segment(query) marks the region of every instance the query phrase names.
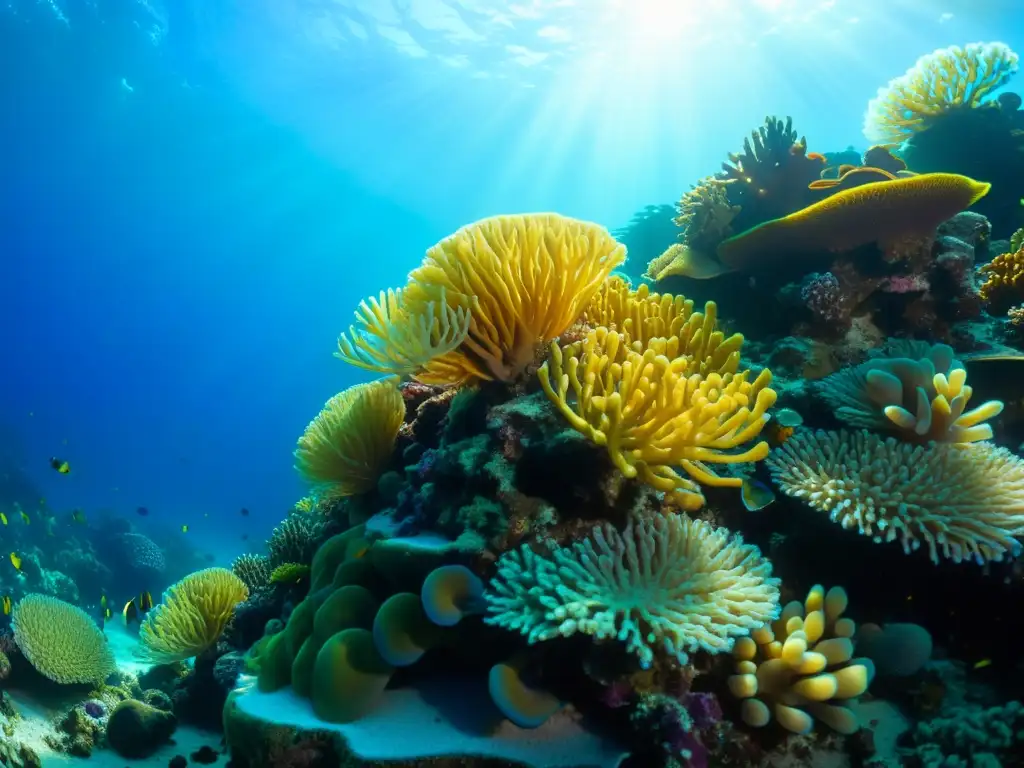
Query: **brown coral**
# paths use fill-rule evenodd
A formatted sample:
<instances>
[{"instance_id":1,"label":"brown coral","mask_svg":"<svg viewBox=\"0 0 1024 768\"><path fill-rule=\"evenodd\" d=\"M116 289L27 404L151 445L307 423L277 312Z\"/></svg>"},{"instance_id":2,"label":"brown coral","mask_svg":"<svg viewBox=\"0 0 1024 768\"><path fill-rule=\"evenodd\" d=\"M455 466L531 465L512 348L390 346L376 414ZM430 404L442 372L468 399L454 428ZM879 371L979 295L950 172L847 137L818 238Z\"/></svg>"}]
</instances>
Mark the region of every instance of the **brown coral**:
<instances>
[{"instance_id":1,"label":"brown coral","mask_svg":"<svg viewBox=\"0 0 1024 768\"><path fill-rule=\"evenodd\" d=\"M1024 245L1016 251L1002 254L980 268L980 273L986 277L979 290L983 299L989 303L990 311L997 313L1005 312L1013 305L1024 300Z\"/></svg>"}]
</instances>

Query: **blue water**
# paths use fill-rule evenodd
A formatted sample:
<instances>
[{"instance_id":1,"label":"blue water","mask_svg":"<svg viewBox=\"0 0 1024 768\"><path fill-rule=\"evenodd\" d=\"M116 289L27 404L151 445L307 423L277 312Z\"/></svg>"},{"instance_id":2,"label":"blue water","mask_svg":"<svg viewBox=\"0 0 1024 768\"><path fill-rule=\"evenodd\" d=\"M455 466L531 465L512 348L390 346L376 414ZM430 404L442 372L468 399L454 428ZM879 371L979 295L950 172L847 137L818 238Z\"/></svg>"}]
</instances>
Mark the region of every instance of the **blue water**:
<instances>
[{"instance_id":1,"label":"blue water","mask_svg":"<svg viewBox=\"0 0 1024 768\"><path fill-rule=\"evenodd\" d=\"M303 491L290 465L294 441L325 399L361 376L331 356L336 337L363 296L401 283L427 247L462 224L493 213L550 209L617 227L647 203L666 203L719 164L766 115L791 115L815 152L862 146L862 111L877 89L933 48L995 38L1024 50L1024 30L1012 3L993 0L737 0L708 3L616 0L352 0L348 2L180 0L164 4L113 0L0 0L0 458L26 472L52 509L114 510L151 529L189 527L187 536L224 559L261 541ZM47 465L51 455L69 460L73 472L60 476Z\"/></svg>"}]
</instances>

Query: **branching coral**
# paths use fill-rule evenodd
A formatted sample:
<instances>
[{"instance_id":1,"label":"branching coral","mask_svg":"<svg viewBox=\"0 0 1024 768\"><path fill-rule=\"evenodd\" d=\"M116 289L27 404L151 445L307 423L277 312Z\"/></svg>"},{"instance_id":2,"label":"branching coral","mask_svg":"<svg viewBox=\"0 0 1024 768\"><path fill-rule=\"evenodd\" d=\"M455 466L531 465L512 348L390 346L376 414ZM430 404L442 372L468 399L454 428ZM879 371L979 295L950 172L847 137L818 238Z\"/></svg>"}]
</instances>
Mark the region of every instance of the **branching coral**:
<instances>
[{"instance_id":1,"label":"branching coral","mask_svg":"<svg viewBox=\"0 0 1024 768\"><path fill-rule=\"evenodd\" d=\"M938 443L916 446L862 432L816 432L802 431L771 453L766 463L784 494L802 500L812 508L829 514L831 520L880 542L899 541L908 554L924 545L932 561L937 563L940 555L958 563L970 559L979 563L1002 560L1005 554L1017 555L1022 547L1015 537L1024 536L1024 461L1007 450L985 442L961 446Z\"/></svg>"},{"instance_id":2,"label":"branching coral","mask_svg":"<svg viewBox=\"0 0 1024 768\"><path fill-rule=\"evenodd\" d=\"M976 43L939 49L923 56L904 74L882 87L868 105L864 123L864 135L871 141L882 144L897 144L929 126L932 120L953 110L978 107L984 98L1004 84L1018 69L1018 56L1005 43Z\"/></svg>"},{"instance_id":3,"label":"branching coral","mask_svg":"<svg viewBox=\"0 0 1024 768\"><path fill-rule=\"evenodd\" d=\"M295 453L296 469L327 498L361 494L374 487L383 469L391 457L396 437L405 417L405 403L393 377L353 386L331 398L299 439Z\"/></svg>"},{"instance_id":4,"label":"branching coral","mask_svg":"<svg viewBox=\"0 0 1024 768\"><path fill-rule=\"evenodd\" d=\"M890 346L888 357L875 358L827 377L817 385L817 390L839 419L853 426L897 432L901 439L919 442L934 441L957 443L965 443L991 439L993 433L990 425L983 423L999 414L1004 407L1000 401L989 401L965 413L973 391L966 383L967 370L954 357L953 349L947 345L913 341L896 343Z\"/></svg>"},{"instance_id":5,"label":"branching coral","mask_svg":"<svg viewBox=\"0 0 1024 768\"><path fill-rule=\"evenodd\" d=\"M14 607L11 618L15 641L23 654L39 672L58 683L67 684L104 681L115 668L114 658L104 635L90 615L73 605L42 594L30 594L21 599Z\"/></svg>"},{"instance_id":6,"label":"branching coral","mask_svg":"<svg viewBox=\"0 0 1024 768\"><path fill-rule=\"evenodd\" d=\"M726 182L712 177L702 180L682 196L678 204L678 215L674 220L677 226L683 230L680 237L683 243L695 248L712 250L726 237L732 233L732 223L740 211L740 207L731 203L728 197Z\"/></svg>"},{"instance_id":7,"label":"branching coral","mask_svg":"<svg viewBox=\"0 0 1024 768\"><path fill-rule=\"evenodd\" d=\"M381 292L380 297L363 301L356 312L358 327L351 326L347 336L343 333L338 340L337 357L357 367L388 374L412 375L429 363L433 358L449 353L464 341L469 330L470 316L468 308L448 305L443 288L439 293L438 300L422 303L414 313L406 310L402 289Z\"/></svg>"},{"instance_id":8,"label":"branching coral","mask_svg":"<svg viewBox=\"0 0 1024 768\"><path fill-rule=\"evenodd\" d=\"M794 601L786 605L781 615L772 625L753 630L750 637L739 638L734 646L733 655L737 661L736 674L729 679L728 685L734 696L743 699L740 716L750 727L766 726L774 713L777 722L788 731L806 735L812 728L815 718L844 734L853 733L861 727L856 715L845 703L865 692L874 672L873 664L865 659L852 659L855 626L851 619L840 617L847 607L847 595L841 588L832 588L827 592L819 585L811 589L804 604Z\"/></svg>"},{"instance_id":9,"label":"branching coral","mask_svg":"<svg viewBox=\"0 0 1024 768\"><path fill-rule=\"evenodd\" d=\"M270 554L266 565L271 570L284 563L310 563L320 541L320 537L324 527L324 521L310 514L292 513L275 528L267 542L267 546Z\"/></svg>"},{"instance_id":10,"label":"branching coral","mask_svg":"<svg viewBox=\"0 0 1024 768\"><path fill-rule=\"evenodd\" d=\"M248 598L248 590L240 578L230 571L222 568L210 568L190 574L169 589L166 598L148 614L140 627L139 636L140 644L136 654L139 658L157 663L169 663L197 656L217 641L234 612L235 606Z\"/></svg>"},{"instance_id":11,"label":"branching coral","mask_svg":"<svg viewBox=\"0 0 1024 768\"><path fill-rule=\"evenodd\" d=\"M470 311L469 333L459 348L431 360L417 378L432 384L460 384L474 379L512 381L534 360L538 347L557 337L574 323L610 273L625 260L625 249L601 226L550 213L492 217L464 227L429 250L422 265L411 273L405 297L407 311L416 315L431 303Z\"/></svg>"},{"instance_id":12,"label":"branching coral","mask_svg":"<svg viewBox=\"0 0 1024 768\"><path fill-rule=\"evenodd\" d=\"M712 653L730 650L736 637L765 624L777 615L778 579L771 578L771 565L754 546L744 544L742 538L702 521L673 513L633 521L621 534L608 524L595 529L590 538L566 548L553 548L550 559L526 547L506 553L498 560L498 572L485 595L489 616L485 622L527 635L530 644L582 632L600 640L616 638L648 668L658 647L685 663L688 653L703 649Z\"/></svg>"},{"instance_id":13,"label":"branching coral","mask_svg":"<svg viewBox=\"0 0 1024 768\"><path fill-rule=\"evenodd\" d=\"M231 567L232 572L242 580L251 593L268 586L271 572L268 558L264 556L246 553L241 555L234 560Z\"/></svg>"},{"instance_id":14,"label":"branching coral","mask_svg":"<svg viewBox=\"0 0 1024 768\"><path fill-rule=\"evenodd\" d=\"M989 303L994 311L1004 310L1013 304L1024 301L1024 246L1015 251L998 255L989 263L980 268L980 273L986 277L979 289L982 298Z\"/></svg>"},{"instance_id":15,"label":"branching coral","mask_svg":"<svg viewBox=\"0 0 1024 768\"><path fill-rule=\"evenodd\" d=\"M763 441L739 453L728 453L757 437L768 419L767 412L777 398L767 369L750 382L746 371L738 373L698 372L707 359L687 356L686 347L677 337L650 339L648 346L630 345L627 337L601 327L591 331L581 343L561 348L553 344L551 358L537 373L547 395L574 428L598 445L605 446L616 467L628 478L638 478L671 496L682 509L699 509L705 501L697 482L712 486L740 487L740 478L717 476L706 464L760 461L768 454L768 444ZM675 468L680 466L690 478L680 475Z\"/></svg>"},{"instance_id":16,"label":"branching coral","mask_svg":"<svg viewBox=\"0 0 1024 768\"><path fill-rule=\"evenodd\" d=\"M622 278L612 277L603 286L585 312L585 321L591 325L604 327L623 336L628 346L638 351L648 346L653 339L678 339L678 351L673 354L692 358L693 364L687 370L705 375L711 372L736 373L739 364L740 352L744 339L739 333L728 337L717 329L717 307L714 302L708 302L703 313L693 311L694 301L670 294L651 293L647 284L642 284L634 291Z\"/></svg>"}]
</instances>

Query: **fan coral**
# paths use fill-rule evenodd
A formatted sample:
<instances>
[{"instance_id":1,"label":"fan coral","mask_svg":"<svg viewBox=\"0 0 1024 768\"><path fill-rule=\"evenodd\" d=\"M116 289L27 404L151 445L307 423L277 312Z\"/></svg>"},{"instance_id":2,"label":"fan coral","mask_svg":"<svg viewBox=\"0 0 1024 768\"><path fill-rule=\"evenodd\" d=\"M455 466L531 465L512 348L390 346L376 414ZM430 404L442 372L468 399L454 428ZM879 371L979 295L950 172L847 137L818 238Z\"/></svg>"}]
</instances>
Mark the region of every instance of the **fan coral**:
<instances>
[{"instance_id":1,"label":"fan coral","mask_svg":"<svg viewBox=\"0 0 1024 768\"><path fill-rule=\"evenodd\" d=\"M939 554L958 563L970 559L980 563L1002 560L1005 554L1018 554L1022 545L1014 538L1024 535L1024 462L1009 451L985 442L961 446L938 443L916 446L878 437L865 431L809 432L800 432L773 452L765 462L784 494L802 500L815 510L826 512L845 529L854 529L878 542L899 540L906 554L925 546L932 561L938 563Z\"/></svg>"},{"instance_id":2,"label":"fan coral","mask_svg":"<svg viewBox=\"0 0 1024 768\"><path fill-rule=\"evenodd\" d=\"M115 668L114 658L104 634L89 615L74 605L44 595L30 594L21 599L14 608L11 617L15 641L21 651L37 670L50 679L62 684L102 682Z\"/></svg>"},{"instance_id":3,"label":"fan coral","mask_svg":"<svg viewBox=\"0 0 1024 768\"><path fill-rule=\"evenodd\" d=\"M379 299L372 298L361 303L355 314L360 327L351 326L347 336L343 333L338 340L337 357L360 368L389 374L412 375L434 358L448 353L455 349L464 341L469 329L470 316L468 308L449 306L442 288L437 302L429 301L419 307L415 314L406 311L403 300L403 291L399 289L381 292Z\"/></svg>"},{"instance_id":4,"label":"fan coral","mask_svg":"<svg viewBox=\"0 0 1024 768\"><path fill-rule=\"evenodd\" d=\"M744 544L740 536L679 514L634 519L621 534L608 524L595 528L590 537L567 548L553 547L550 560L526 546L506 553L498 560L498 572L485 594L488 611L487 623L526 635L530 644L580 632L600 640L616 638L648 668L658 647L685 664L688 652L703 650L713 653L731 650L735 638L765 624L778 614L778 579L771 577L771 565L755 546Z\"/></svg>"},{"instance_id":5,"label":"fan coral","mask_svg":"<svg viewBox=\"0 0 1024 768\"><path fill-rule=\"evenodd\" d=\"M588 307L584 316L589 325L603 327L616 332L623 336L628 346L646 348L653 339L678 339L677 356L686 356L693 360L687 372L705 375L712 372L724 374L737 372L744 337L738 333L728 336L717 330L717 305L713 302L707 302L704 313L693 312L694 301L669 294L651 293L647 284L643 284L633 291L622 278L613 277L608 280Z\"/></svg>"},{"instance_id":6,"label":"fan coral","mask_svg":"<svg viewBox=\"0 0 1024 768\"><path fill-rule=\"evenodd\" d=\"M406 295L408 312L417 313L431 303L470 310L469 334L458 349L433 359L416 378L428 384L459 384L476 379L512 381L534 360L538 345L546 344L570 327L610 273L625 260L625 249L601 226L550 213L492 217L466 226L429 250L422 265L411 273Z\"/></svg>"},{"instance_id":7,"label":"fan coral","mask_svg":"<svg viewBox=\"0 0 1024 768\"><path fill-rule=\"evenodd\" d=\"M273 569L282 564L289 563L311 563L325 525L323 520L304 513L292 513L275 527L267 543L269 554L267 567Z\"/></svg>"},{"instance_id":8,"label":"fan coral","mask_svg":"<svg viewBox=\"0 0 1024 768\"><path fill-rule=\"evenodd\" d=\"M998 401L989 401L969 411L964 412L974 390L966 384L967 370L954 357L954 350L946 344L930 345L925 342L901 342L890 345L890 356L872 359L827 377L817 385L817 391L840 419L852 426L894 431L903 439L919 442L935 441L955 443L965 443L991 439L992 427L982 422L999 415L1004 405Z\"/></svg>"},{"instance_id":9,"label":"fan coral","mask_svg":"<svg viewBox=\"0 0 1024 768\"><path fill-rule=\"evenodd\" d=\"M873 663L865 659L852 659L855 624L849 619L840 617L847 607L847 596L842 588L833 588L827 592L818 584L811 589L804 604L794 601L785 606L780 617L771 625L752 630L751 636L738 639L732 651L737 662L736 674L729 679L730 692L742 699L741 718L750 726L763 727L770 721L772 713L785 730L801 734L810 733L815 717L845 735L859 730L860 724L854 711L844 705L847 701L864 693L874 673Z\"/></svg>"},{"instance_id":10,"label":"fan coral","mask_svg":"<svg viewBox=\"0 0 1024 768\"><path fill-rule=\"evenodd\" d=\"M717 256L724 265L739 271L765 265L765 259L788 258L798 255L849 251L866 244L877 242L883 246L914 237L931 238L939 224L971 206L989 192L990 185L957 174L931 173L887 181L870 183L844 190L782 218L767 222L726 240L718 247Z\"/></svg>"},{"instance_id":11,"label":"fan coral","mask_svg":"<svg viewBox=\"0 0 1024 768\"><path fill-rule=\"evenodd\" d=\"M162 573L167 565L162 549L147 536L137 533L124 533L119 535L118 540L123 551L126 564L130 567L137 570L148 570L158 573Z\"/></svg>"},{"instance_id":12,"label":"fan coral","mask_svg":"<svg viewBox=\"0 0 1024 768\"><path fill-rule=\"evenodd\" d=\"M327 498L361 494L374 487L383 469L391 457L395 441L405 416L405 404L395 378L390 377L348 388L331 398L299 439L295 453L296 469Z\"/></svg>"},{"instance_id":13,"label":"fan coral","mask_svg":"<svg viewBox=\"0 0 1024 768\"><path fill-rule=\"evenodd\" d=\"M271 572L268 558L264 556L246 553L241 555L234 560L231 567L232 572L242 580L251 593L268 586Z\"/></svg>"},{"instance_id":14,"label":"fan coral","mask_svg":"<svg viewBox=\"0 0 1024 768\"><path fill-rule=\"evenodd\" d=\"M1014 304L1024 300L1024 246L1013 252L1005 253L997 256L989 263L980 268L980 273L986 276L979 289L982 298L989 303L993 312L1004 311Z\"/></svg>"},{"instance_id":15,"label":"fan coral","mask_svg":"<svg viewBox=\"0 0 1024 768\"><path fill-rule=\"evenodd\" d=\"M1003 43L973 43L963 47L955 46L936 50L919 58L907 72L881 88L868 105L864 123L864 135L871 141L882 144L897 144L929 126L932 120L953 110L978 107L983 99L1006 82L1017 70L1019 56Z\"/></svg>"},{"instance_id":16,"label":"fan coral","mask_svg":"<svg viewBox=\"0 0 1024 768\"><path fill-rule=\"evenodd\" d=\"M602 327L590 332L582 343L561 349L553 343L551 359L537 372L545 392L574 429L598 445L605 446L615 466L628 478L638 478L671 496L682 509L699 509L705 501L697 481L710 486L740 487L741 478L716 476L706 463L739 463L762 460L770 450L764 440L740 453L726 453L757 437L767 420L767 410L775 403L776 393L769 386L772 374L766 368L753 382L747 381L747 372L703 375L698 370L704 359L687 356L685 346L677 337L652 339L646 349L630 346L627 337ZM693 480L681 476L674 467L681 467Z\"/></svg>"},{"instance_id":17,"label":"fan coral","mask_svg":"<svg viewBox=\"0 0 1024 768\"><path fill-rule=\"evenodd\" d=\"M197 656L216 642L233 614L236 605L248 598L248 590L240 578L230 571L222 568L209 568L191 574L169 588L166 598L148 614L140 627L139 635L140 645L136 652L138 658L156 663L169 663Z\"/></svg>"}]
</instances>

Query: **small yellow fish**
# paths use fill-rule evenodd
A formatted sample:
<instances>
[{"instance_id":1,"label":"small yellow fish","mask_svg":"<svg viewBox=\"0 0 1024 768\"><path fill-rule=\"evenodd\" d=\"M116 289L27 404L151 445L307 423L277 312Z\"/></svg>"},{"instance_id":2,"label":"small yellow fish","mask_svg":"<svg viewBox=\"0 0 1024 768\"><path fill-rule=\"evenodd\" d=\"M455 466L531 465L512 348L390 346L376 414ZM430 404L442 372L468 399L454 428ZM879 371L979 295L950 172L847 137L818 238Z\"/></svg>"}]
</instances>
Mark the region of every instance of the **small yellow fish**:
<instances>
[{"instance_id":1,"label":"small yellow fish","mask_svg":"<svg viewBox=\"0 0 1024 768\"><path fill-rule=\"evenodd\" d=\"M137 605L140 613L143 614L147 612L153 608L153 600L150 592L144 590L138 597Z\"/></svg>"},{"instance_id":2,"label":"small yellow fish","mask_svg":"<svg viewBox=\"0 0 1024 768\"><path fill-rule=\"evenodd\" d=\"M22 510L18 510L23 523L27 525L31 523L31 520L28 514Z\"/></svg>"},{"instance_id":3,"label":"small yellow fish","mask_svg":"<svg viewBox=\"0 0 1024 768\"><path fill-rule=\"evenodd\" d=\"M741 487L741 500L744 506L747 510L752 512L761 510L773 503L775 500L775 495L771 488L758 480L748 478L743 480Z\"/></svg>"},{"instance_id":4,"label":"small yellow fish","mask_svg":"<svg viewBox=\"0 0 1024 768\"><path fill-rule=\"evenodd\" d=\"M103 608L103 616L105 621L109 621L112 616L112 610L108 607Z\"/></svg>"},{"instance_id":5,"label":"small yellow fish","mask_svg":"<svg viewBox=\"0 0 1024 768\"><path fill-rule=\"evenodd\" d=\"M977 662L973 665L973 669L977 670L985 668L992 664L992 660L987 658Z\"/></svg>"},{"instance_id":6,"label":"small yellow fish","mask_svg":"<svg viewBox=\"0 0 1024 768\"><path fill-rule=\"evenodd\" d=\"M22 559L14 552L10 552L10 561L15 569L19 570L21 569Z\"/></svg>"},{"instance_id":7,"label":"small yellow fish","mask_svg":"<svg viewBox=\"0 0 1024 768\"><path fill-rule=\"evenodd\" d=\"M2 599L2 610L4 616L10 615L12 608L12 603L11 599L9 595L4 595Z\"/></svg>"},{"instance_id":8,"label":"small yellow fish","mask_svg":"<svg viewBox=\"0 0 1024 768\"><path fill-rule=\"evenodd\" d=\"M181 526L181 532L183 533L187 533L189 529L187 524Z\"/></svg>"},{"instance_id":9,"label":"small yellow fish","mask_svg":"<svg viewBox=\"0 0 1024 768\"><path fill-rule=\"evenodd\" d=\"M69 462L55 457L51 457L49 462L51 467L59 473L64 474L70 474L70 467Z\"/></svg>"},{"instance_id":10,"label":"small yellow fish","mask_svg":"<svg viewBox=\"0 0 1024 768\"><path fill-rule=\"evenodd\" d=\"M106 609L108 604L108 600L106 595L104 593L102 596L101 594L100 604L102 608Z\"/></svg>"},{"instance_id":11,"label":"small yellow fish","mask_svg":"<svg viewBox=\"0 0 1024 768\"><path fill-rule=\"evenodd\" d=\"M138 621L138 612L134 597L125 604L125 605L121 613L125 623L127 625L134 621Z\"/></svg>"},{"instance_id":12,"label":"small yellow fish","mask_svg":"<svg viewBox=\"0 0 1024 768\"><path fill-rule=\"evenodd\" d=\"M8 524L8 520L5 514L4 513L0 513L0 522L5 526L9 525Z\"/></svg>"},{"instance_id":13,"label":"small yellow fish","mask_svg":"<svg viewBox=\"0 0 1024 768\"><path fill-rule=\"evenodd\" d=\"M84 513L81 509L75 509L71 514L72 519L75 523L83 525L87 523L86 517Z\"/></svg>"}]
</instances>

